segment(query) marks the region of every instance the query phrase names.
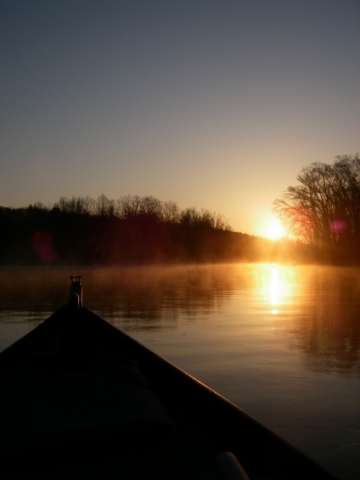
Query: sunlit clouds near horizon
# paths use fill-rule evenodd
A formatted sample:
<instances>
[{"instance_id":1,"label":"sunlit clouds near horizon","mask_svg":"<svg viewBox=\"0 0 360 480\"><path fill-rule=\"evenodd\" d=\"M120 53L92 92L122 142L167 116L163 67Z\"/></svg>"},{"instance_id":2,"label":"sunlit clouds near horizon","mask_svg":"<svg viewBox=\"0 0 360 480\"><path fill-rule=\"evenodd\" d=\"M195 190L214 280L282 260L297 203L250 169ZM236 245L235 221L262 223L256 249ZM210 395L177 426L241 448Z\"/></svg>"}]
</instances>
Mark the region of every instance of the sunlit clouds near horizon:
<instances>
[{"instance_id":1,"label":"sunlit clouds near horizon","mask_svg":"<svg viewBox=\"0 0 360 480\"><path fill-rule=\"evenodd\" d=\"M182 208L203 208L223 214L236 231L264 235L263 226L271 212L272 203L289 185L296 184L296 177L302 167L316 161L332 163L336 155L359 153L359 99L360 3L355 0L305 0L301 2L232 0L108 1L79 0L16 2L5 0L0 4L1 51L2 75L0 79L1 120L0 139L0 206L22 207L35 202L54 203L62 196L97 196L103 193L111 199L127 194L152 195L162 201L172 200Z\"/></svg>"}]
</instances>

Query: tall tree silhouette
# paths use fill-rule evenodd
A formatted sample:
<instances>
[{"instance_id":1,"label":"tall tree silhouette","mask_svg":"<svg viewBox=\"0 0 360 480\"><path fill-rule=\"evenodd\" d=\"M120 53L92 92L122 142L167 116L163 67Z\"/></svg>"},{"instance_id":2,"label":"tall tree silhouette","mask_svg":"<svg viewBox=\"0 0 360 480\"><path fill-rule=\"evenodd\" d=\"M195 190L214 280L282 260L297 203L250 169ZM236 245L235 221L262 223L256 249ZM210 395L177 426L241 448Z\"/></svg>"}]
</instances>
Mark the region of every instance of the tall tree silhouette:
<instances>
[{"instance_id":1,"label":"tall tree silhouette","mask_svg":"<svg viewBox=\"0 0 360 480\"><path fill-rule=\"evenodd\" d=\"M334 164L314 163L302 169L297 178L299 185L288 187L281 197L274 201L274 210L288 226L292 233L309 243L316 245L321 250L332 251L341 256L347 255L354 258L359 256L360 238L360 158L358 154L353 156L345 155L336 157Z\"/></svg>"}]
</instances>

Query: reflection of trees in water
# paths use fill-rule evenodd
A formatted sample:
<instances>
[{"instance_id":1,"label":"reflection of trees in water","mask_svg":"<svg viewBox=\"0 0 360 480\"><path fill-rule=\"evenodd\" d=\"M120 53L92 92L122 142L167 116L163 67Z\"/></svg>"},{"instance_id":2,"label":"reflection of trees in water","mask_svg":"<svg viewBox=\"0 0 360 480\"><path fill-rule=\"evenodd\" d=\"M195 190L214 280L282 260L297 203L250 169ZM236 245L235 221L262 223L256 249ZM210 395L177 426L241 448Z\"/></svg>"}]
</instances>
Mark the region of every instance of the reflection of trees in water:
<instances>
[{"instance_id":1,"label":"reflection of trees in water","mask_svg":"<svg viewBox=\"0 0 360 480\"><path fill-rule=\"evenodd\" d=\"M67 302L68 294L68 290L70 283L69 277L72 272L72 267L63 268L31 267L2 267L0 271L0 310L15 311L21 311L46 312L53 311Z\"/></svg>"},{"instance_id":2,"label":"reflection of trees in water","mask_svg":"<svg viewBox=\"0 0 360 480\"><path fill-rule=\"evenodd\" d=\"M98 284L94 292L95 283L89 284L89 298L98 298L99 301L91 302L89 306L111 320L120 318L133 329L175 328L178 320L181 316L192 317L209 314L219 309L225 303L226 293L232 290L232 282L226 268L207 266L178 266L176 267L144 267L94 271ZM105 295L108 300L105 304L103 299Z\"/></svg>"},{"instance_id":3,"label":"reflection of trees in water","mask_svg":"<svg viewBox=\"0 0 360 480\"><path fill-rule=\"evenodd\" d=\"M180 316L194 318L198 315L206 315L218 310L224 303L233 289L233 282L227 266L196 266L150 267L147 266L116 268L105 268L67 267L46 269L42 268L34 268L2 269L0 273L0 309L10 311L22 310L44 312L52 311L67 302L70 273L81 273L84 290L84 305L113 322L121 317L122 325L140 329L167 328L174 328Z\"/></svg>"},{"instance_id":4,"label":"reflection of trees in water","mask_svg":"<svg viewBox=\"0 0 360 480\"><path fill-rule=\"evenodd\" d=\"M313 273L307 277L305 287L306 303L303 307L299 306L301 312L300 317L296 324L296 336L290 348L302 350L307 354L305 361L306 368L322 372L331 373L356 374L360 376L360 318L359 313L360 302L359 298L360 272L348 269L324 268L315 269Z\"/></svg>"}]
</instances>

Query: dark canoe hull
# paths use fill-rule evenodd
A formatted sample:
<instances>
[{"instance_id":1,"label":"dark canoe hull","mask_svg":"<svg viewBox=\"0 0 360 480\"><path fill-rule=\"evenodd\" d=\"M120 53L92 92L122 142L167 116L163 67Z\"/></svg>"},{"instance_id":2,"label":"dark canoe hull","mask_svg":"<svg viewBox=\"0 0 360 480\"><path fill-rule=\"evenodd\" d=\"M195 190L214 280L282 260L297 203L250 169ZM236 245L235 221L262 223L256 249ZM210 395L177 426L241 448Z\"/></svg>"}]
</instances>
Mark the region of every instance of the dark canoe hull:
<instances>
[{"instance_id":1,"label":"dark canoe hull","mask_svg":"<svg viewBox=\"0 0 360 480\"><path fill-rule=\"evenodd\" d=\"M66 371L71 373L72 365L78 364L78 370L89 368L82 364L94 348L111 358L120 357L134 360L151 388L156 394L176 425L176 436L186 438L187 445L205 443L207 448L215 452L230 451L236 456L250 478L269 479L302 479L306 478L329 479L333 477L316 464L220 395L160 357L86 308L82 308L79 313L73 313L68 305L56 312L38 327L0 354L0 378L9 378L1 381L11 389L13 372L19 372L23 365L35 364L29 375L32 379L40 367L46 370L46 380L57 375L60 362L66 362ZM80 430L72 444L64 438L58 442L48 434L42 440L39 433L36 441L30 437L28 441L21 439L21 427L17 436L8 441L3 437L1 462L11 479L17 472L23 476L37 471L50 472L55 462L59 471L73 468L74 472L81 472L81 463L90 463L95 456L97 465L109 465L109 451L113 462L125 445L132 443L132 453L138 443L145 442L146 435L128 435L121 441L110 429L107 436L102 430L97 442L96 430ZM57 352L65 337L70 337L71 348L63 349L61 356ZM168 478L169 469L157 474L153 471L147 478ZM11 410L14 402L10 396L0 415L7 416L6 409ZM129 478L145 477L144 473L138 473L130 468ZM28 468L16 469L16 458L20 458ZM171 462L171 453L164 451L161 455ZM17 408L21 408L21 400L16 399ZM96 468L92 466L91 471L96 472ZM3 418L4 426L8 419ZM191 456L188 452L181 455ZM152 452L152 459L157 456ZM108 478L113 478L110 471Z\"/></svg>"}]
</instances>

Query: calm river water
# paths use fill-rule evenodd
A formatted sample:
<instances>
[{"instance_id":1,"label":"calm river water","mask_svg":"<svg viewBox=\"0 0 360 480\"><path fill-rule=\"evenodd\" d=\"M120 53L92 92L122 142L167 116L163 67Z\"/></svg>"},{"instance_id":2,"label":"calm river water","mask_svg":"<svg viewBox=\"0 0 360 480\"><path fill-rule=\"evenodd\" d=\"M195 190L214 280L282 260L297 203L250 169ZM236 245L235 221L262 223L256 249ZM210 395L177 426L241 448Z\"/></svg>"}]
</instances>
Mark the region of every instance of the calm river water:
<instances>
[{"instance_id":1,"label":"calm river water","mask_svg":"<svg viewBox=\"0 0 360 480\"><path fill-rule=\"evenodd\" d=\"M341 480L360 478L360 269L261 264L173 267L89 268L18 268L0 267L0 350L31 330L67 300L69 275L82 273L85 305L153 350L222 394L275 432L322 465Z\"/></svg>"}]
</instances>

